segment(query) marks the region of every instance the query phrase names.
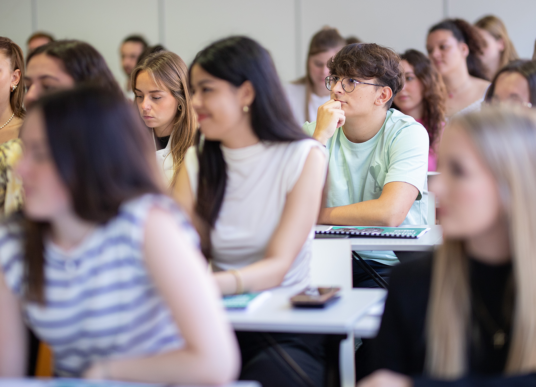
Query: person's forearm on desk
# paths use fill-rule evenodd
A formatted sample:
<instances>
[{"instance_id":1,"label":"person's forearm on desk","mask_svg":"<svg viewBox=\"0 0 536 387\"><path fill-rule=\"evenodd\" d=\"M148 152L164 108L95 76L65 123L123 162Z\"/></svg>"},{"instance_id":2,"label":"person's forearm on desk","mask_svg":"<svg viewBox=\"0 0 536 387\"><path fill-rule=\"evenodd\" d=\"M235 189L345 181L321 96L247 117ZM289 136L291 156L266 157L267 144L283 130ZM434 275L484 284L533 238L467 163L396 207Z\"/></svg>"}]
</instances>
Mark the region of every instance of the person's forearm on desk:
<instances>
[{"instance_id":1,"label":"person's forearm on desk","mask_svg":"<svg viewBox=\"0 0 536 387\"><path fill-rule=\"evenodd\" d=\"M348 225L359 226L371 226L398 227L404 220L418 195L418 189L410 184L402 182L392 182L385 185L380 198L338 207L330 207L321 209L318 220L318 224Z\"/></svg>"}]
</instances>

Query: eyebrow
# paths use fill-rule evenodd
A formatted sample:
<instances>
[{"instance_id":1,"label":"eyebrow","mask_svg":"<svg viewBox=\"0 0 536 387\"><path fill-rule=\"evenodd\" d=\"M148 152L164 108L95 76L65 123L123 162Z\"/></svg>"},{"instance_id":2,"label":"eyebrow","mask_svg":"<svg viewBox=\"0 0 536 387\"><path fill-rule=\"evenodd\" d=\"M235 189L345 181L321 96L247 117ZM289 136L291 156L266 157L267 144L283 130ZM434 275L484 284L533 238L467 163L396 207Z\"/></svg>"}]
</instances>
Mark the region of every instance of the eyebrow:
<instances>
[{"instance_id":1,"label":"eyebrow","mask_svg":"<svg viewBox=\"0 0 536 387\"><path fill-rule=\"evenodd\" d=\"M198 85L202 85L206 83L210 83L214 81L213 80L207 79L203 80L202 80L198 82Z\"/></svg>"},{"instance_id":2,"label":"eyebrow","mask_svg":"<svg viewBox=\"0 0 536 387\"><path fill-rule=\"evenodd\" d=\"M154 93L165 92L162 90L152 90L147 93ZM136 88L135 90L134 88L134 91L141 92L142 92L142 91Z\"/></svg>"},{"instance_id":3,"label":"eyebrow","mask_svg":"<svg viewBox=\"0 0 536 387\"><path fill-rule=\"evenodd\" d=\"M38 79L42 80L47 79L52 79L58 81L59 81L59 78L55 77L51 75L43 75L38 77ZM24 78L26 80L31 80L31 78L25 75Z\"/></svg>"}]
</instances>

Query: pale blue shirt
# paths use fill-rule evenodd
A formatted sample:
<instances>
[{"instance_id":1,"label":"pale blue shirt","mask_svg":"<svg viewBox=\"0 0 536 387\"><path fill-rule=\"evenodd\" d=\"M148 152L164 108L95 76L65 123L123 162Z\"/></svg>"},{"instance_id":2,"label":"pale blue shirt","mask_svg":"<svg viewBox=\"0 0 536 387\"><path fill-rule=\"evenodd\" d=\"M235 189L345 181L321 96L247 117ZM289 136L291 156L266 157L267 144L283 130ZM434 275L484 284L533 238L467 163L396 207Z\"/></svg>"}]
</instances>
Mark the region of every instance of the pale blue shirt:
<instances>
[{"instance_id":1,"label":"pale blue shirt","mask_svg":"<svg viewBox=\"0 0 536 387\"><path fill-rule=\"evenodd\" d=\"M389 109L382 127L374 137L363 143L352 143L345 135L342 127L337 129L326 145L329 155L329 165L327 207L337 207L379 198L385 185L391 182L403 182L413 185L419 190L419 194L401 225L428 225L427 218L428 206L427 179L429 139L426 129L412 118L394 109ZM392 251L363 251L358 253L365 259L371 259L387 265L391 265L399 262ZM314 133L316 122L305 124L303 128L310 136Z\"/></svg>"}]
</instances>

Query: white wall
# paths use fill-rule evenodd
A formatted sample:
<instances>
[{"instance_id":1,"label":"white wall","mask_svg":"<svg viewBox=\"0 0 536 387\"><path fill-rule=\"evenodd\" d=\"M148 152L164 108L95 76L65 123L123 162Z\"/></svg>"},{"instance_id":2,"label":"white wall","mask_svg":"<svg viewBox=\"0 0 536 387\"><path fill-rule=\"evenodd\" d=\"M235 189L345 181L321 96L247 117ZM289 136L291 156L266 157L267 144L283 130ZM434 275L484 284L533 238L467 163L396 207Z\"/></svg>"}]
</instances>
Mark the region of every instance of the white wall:
<instances>
[{"instance_id":1,"label":"white wall","mask_svg":"<svg viewBox=\"0 0 536 387\"><path fill-rule=\"evenodd\" d=\"M310 37L325 25L336 26L344 36L355 35L368 42L374 42L402 51L408 48L424 49L426 33L429 27L446 16L465 18L472 23L485 14L496 14L504 20L521 57L531 57L536 36L536 0L384 0L380 1L360 0L241 0L0 0L0 36L10 37L25 50L26 39L33 31L44 30L52 33L58 38L74 38L84 40L95 46L105 57L113 73L122 83L125 79L120 68L118 50L121 40L130 33L142 33L151 44L162 43L169 49L177 53L189 64L196 53L211 41L234 34L243 34L254 38L270 50L282 79L288 81L304 74L304 61Z\"/></svg>"}]
</instances>

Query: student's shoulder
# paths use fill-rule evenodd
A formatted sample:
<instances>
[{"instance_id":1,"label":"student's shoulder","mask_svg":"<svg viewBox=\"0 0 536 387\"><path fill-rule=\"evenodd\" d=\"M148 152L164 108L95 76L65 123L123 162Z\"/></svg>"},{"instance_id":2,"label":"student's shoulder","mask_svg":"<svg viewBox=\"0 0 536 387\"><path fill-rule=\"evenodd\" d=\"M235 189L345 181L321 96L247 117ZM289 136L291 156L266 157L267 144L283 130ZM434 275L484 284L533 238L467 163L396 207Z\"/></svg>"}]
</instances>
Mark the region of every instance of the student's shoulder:
<instances>
[{"instance_id":1,"label":"student's shoulder","mask_svg":"<svg viewBox=\"0 0 536 387\"><path fill-rule=\"evenodd\" d=\"M392 139L399 138L399 139L406 138L410 139L414 142L420 139L428 143L428 133L422 124L418 122L412 117L401 112L395 109L390 109L388 113L390 115L387 121L385 129L386 135L387 136Z\"/></svg>"}]
</instances>

